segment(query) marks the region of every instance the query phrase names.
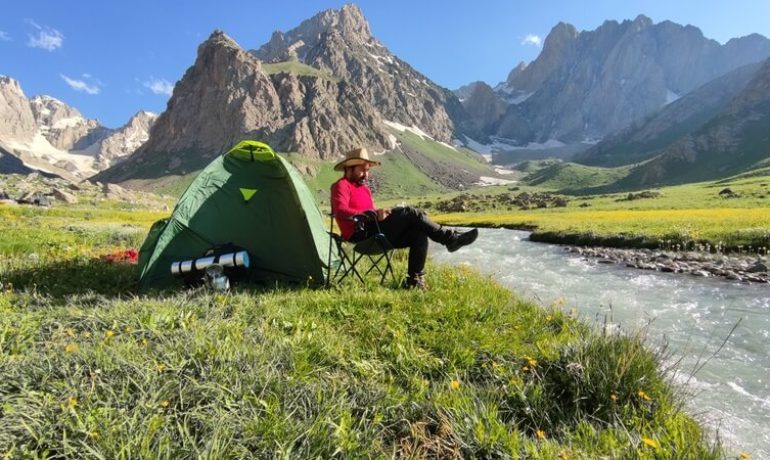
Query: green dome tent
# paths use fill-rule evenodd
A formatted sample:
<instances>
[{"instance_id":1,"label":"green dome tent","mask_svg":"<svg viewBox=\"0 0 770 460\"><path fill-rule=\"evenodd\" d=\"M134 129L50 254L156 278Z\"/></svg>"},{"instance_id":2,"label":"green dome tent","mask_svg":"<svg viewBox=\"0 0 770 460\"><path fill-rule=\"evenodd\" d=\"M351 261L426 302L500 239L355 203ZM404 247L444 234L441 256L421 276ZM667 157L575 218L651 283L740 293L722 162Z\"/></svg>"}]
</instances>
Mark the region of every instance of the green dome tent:
<instances>
[{"instance_id":1,"label":"green dome tent","mask_svg":"<svg viewBox=\"0 0 770 460\"><path fill-rule=\"evenodd\" d=\"M194 180L180 198L170 218L155 223L140 250L139 258L140 290L178 286L183 286L183 278L172 274L172 263L202 258L209 250L226 245L248 251L247 278L251 280L282 280L322 284L329 245L329 237L324 224L324 219L303 179L294 167L278 155L266 144L254 141L242 141L225 154L212 161Z\"/></svg>"}]
</instances>

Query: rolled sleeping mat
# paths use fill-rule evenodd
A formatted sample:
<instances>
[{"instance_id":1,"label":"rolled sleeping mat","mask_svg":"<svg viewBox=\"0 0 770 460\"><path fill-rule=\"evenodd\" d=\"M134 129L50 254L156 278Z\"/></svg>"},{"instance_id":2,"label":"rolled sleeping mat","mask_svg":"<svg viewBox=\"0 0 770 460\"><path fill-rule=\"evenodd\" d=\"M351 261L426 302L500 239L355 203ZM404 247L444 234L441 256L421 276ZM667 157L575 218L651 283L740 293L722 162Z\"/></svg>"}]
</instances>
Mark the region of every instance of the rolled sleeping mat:
<instances>
[{"instance_id":1,"label":"rolled sleeping mat","mask_svg":"<svg viewBox=\"0 0 770 460\"><path fill-rule=\"evenodd\" d=\"M248 252L244 250L236 252L223 254L215 256L205 256L200 258L189 260L172 262L170 269L173 275L178 275L195 271L200 271L211 265L216 264L226 267L234 266L249 268L249 259Z\"/></svg>"}]
</instances>

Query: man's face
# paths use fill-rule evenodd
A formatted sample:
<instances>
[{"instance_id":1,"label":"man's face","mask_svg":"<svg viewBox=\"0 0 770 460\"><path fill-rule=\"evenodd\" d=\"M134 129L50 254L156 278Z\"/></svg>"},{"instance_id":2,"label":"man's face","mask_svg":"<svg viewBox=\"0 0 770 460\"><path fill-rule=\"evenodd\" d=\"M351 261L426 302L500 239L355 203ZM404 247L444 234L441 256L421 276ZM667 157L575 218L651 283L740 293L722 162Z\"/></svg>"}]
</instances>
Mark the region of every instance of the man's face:
<instances>
[{"instance_id":1,"label":"man's face","mask_svg":"<svg viewBox=\"0 0 770 460\"><path fill-rule=\"evenodd\" d=\"M367 163L362 165L357 165L349 169L349 180L356 183L363 183L367 179L369 174L370 164Z\"/></svg>"}]
</instances>

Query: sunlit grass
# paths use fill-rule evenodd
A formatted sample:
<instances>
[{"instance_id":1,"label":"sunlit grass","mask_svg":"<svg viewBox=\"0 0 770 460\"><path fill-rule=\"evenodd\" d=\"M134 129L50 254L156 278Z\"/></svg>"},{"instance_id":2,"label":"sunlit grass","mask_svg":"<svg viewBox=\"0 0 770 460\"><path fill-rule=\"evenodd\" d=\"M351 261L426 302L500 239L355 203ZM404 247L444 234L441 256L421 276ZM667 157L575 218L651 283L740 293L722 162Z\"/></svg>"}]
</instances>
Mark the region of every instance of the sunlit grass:
<instances>
[{"instance_id":1,"label":"sunlit grass","mask_svg":"<svg viewBox=\"0 0 770 460\"><path fill-rule=\"evenodd\" d=\"M660 197L627 201L628 193L586 197L571 197L567 207L523 211L511 210L480 213L458 213L433 216L437 221L457 225L503 227L534 229L536 238L541 236L550 241L579 242L583 244L612 244L622 246L641 246L662 247L673 244L687 245L708 244L712 247L725 246L733 250L751 247L756 251L770 246L770 178L765 177L738 180L727 184L706 183L660 189ZM735 196L728 198L718 193L729 186Z\"/></svg>"},{"instance_id":2,"label":"sunlit grass","mask_svg":"<svg viewBox=\"0 0 770 460\"><path fill-rule=\"evenodd\" d=\"M237 286L231 294L200 289L139 296L135 294L135 266L109 263L98 256L112 248L108 228L120 214L97 215L78 224L88 244L53 251L56 231L44 231L34 252L1 253L0 267L0 458L336 458L620 458L713 459L724 457L694 421L681 411L682 397L659 367L667 352L647 349L642 336L606 335L589 327L560 301L545 308L523 300L490 279L465 269L429 266L428 292L402 290L391 286L348 284L323 291L299 286ZM23 220L43 217L9 213L18 218L17 234L36 230L23 227ZM144 228L156 216L142 213L133 221ZM405 272L403 253L397 259L396 273Z\"/></svg>"}]
</instances>

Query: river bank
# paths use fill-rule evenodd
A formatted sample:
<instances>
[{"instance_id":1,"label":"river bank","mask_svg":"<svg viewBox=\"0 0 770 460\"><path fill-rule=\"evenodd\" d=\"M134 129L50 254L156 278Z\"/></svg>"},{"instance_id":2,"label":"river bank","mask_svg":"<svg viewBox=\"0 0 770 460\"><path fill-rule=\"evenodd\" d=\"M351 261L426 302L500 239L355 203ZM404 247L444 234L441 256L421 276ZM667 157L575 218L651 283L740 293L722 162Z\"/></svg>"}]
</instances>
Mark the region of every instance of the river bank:
<instances>
[{"instance_id":1,"label":"river bank","mask_svg":"<svg viewBox=\"0 0 770 460\"><path fill-rule=\"evenodd\" d=\"M770 284L770 275L765 258L754 254L715 254L698 251L665 251L654 249L625 249L602 247L590 247L564 246L564 250L573 255L595 259L601 264L618 264L630 268L658 271L668 273L677 273L700 277L716 277L731 281L748 282Z\"/></svg>"},{"instance_id":2,"label":"river bank","mask_svg":"<svg viewBox=\"0 0 770 460\"><path fill-rule=\"evenodd\" d=\"M721 278L665 273L659 270L630 269L619 263L597 263L597 258L568 252L567 247L533 242L528 232L497 228L481 230L476 243L452 254L439 245L431 245L431 259L437 263L475 267L521 296L558 310L571 311L603 328L609 323L635 335L643 331L649 345L668 349L673 355L669 364L679 370L676 380L688 396L687 410L719 435L732 459L743 451L753 458L770 458L770 433L765 429L770 423L770 382L765 374L770 362L767 341L770 336L770 299L766 285L752 282L726 282ZM748 263L757 259L746 256ZM730 259L726 263L738 263Z\"/></svg>"}]
</instances>

